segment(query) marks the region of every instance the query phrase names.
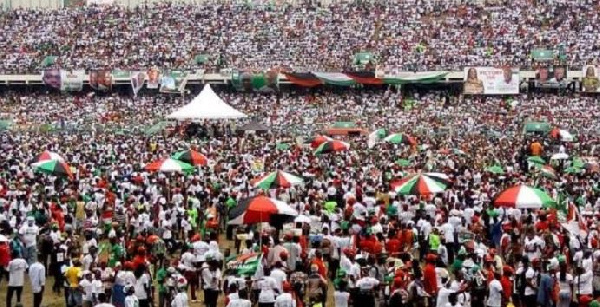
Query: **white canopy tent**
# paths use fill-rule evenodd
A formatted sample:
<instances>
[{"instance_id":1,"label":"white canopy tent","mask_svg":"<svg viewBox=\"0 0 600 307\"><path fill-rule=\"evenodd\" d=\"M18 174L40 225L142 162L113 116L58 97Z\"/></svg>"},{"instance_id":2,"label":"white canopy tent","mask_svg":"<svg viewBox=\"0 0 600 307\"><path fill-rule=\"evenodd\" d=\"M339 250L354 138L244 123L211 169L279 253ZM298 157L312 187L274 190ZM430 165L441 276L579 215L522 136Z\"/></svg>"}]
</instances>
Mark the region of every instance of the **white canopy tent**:
<instances>
[{"instance_id":1,"label":"white canopy tent","mask_svg":"<svg viewBox=\"0 0 600 307\"><path fill-rule=\"evenodd\" d=\"M247 117L245 114L235 109L220 98L216 94L211 88L209 84L206 84L202 92L189 103L180 108L169 115L168 118L180 120L193 119L234 119Z\"/></svg>"}]
</instances>

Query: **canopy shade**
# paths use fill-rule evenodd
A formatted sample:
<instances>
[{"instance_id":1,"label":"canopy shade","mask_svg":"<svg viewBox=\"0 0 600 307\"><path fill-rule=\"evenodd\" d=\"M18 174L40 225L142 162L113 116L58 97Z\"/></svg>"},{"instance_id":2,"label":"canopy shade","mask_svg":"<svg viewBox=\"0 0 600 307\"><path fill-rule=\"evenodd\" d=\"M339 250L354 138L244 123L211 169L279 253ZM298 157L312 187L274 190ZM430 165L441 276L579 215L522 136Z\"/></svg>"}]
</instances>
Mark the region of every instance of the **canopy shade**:
<instances>
[{"instance_id":1,"label":"canopy shade","mask_svg":"<svg viewBox=\"0 0 600 307\"><path fill-rule=\"evenodd\" d=\"M169 115L168 118L181 120L190 119L227 119L246 118L245 114L235 109L226 103L214 93L209 84L206 84L202 92L189 103Z\"/></svg>"}]
</instances>

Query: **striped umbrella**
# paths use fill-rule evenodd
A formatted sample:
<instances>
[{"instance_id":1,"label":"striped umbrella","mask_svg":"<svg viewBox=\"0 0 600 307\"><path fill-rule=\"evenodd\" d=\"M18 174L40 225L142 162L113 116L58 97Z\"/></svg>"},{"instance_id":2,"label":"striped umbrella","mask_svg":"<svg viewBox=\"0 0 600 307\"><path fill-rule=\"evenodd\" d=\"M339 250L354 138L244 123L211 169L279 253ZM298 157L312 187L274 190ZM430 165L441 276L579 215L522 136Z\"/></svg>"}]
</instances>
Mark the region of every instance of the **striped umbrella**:
<instances>
[{"instance_id":1,"label":"striped umbrella","mask_svg":"<svg viewBox=\"0 0 600 307\"><path fill-rule=\"evenodd\" d=\"M383 139L384 142L395 144L416 145L416 140L413 138L406 135L402 134L395 133L388 136Z\"/></svg>"},{"instance_id":2,"label":"striped umbrella","mask_svg":"<svg viewBox=\"0 0 600 307\"><path fill-rule=\"evenodd\" d=\"M523 185L518 185L507 189L499 193L494 200L494 204L499 206L516 208L521 209L537 209L555 204L555 201L542 190L533 188Z\"/></svg>"},{"instance_id":3,"label":"striped umbrella","mask_svg":"<svg viewBox=\"0 0 600 307\"><path fill-rule=\"evenodd\" d=\"M442 192L446 189L450 182L449 177L441 173L425 173L421 174L416 174L391 184L392 188L398 193L405 195L428 195Z\"/></svg>"},{"instance_id":4,"label":"striped umbrella","mask_svg":"<svg viewBox=\"0 0 600 307\"><path fill-rule=\"evenodd\" d=\"M556 172L552 166L548 165L545 165L540 168L540 174L544 177L552 179L558 179L558 176Z\"/></svg>"},{"instance_id":5,"label":"striped umbrella","mask_svg":"<svg viewBox=\"0 0 600 307\"><path fill-rule=\"evenodd\" d=\"M208 161L206 157L202 154L194 150L184 150L186 151L181 151L176 153L172 155L172 158L192 165L207 165Z\"/></svg>"},{"instance_id":6,"label":"striped umbrella","mask_svg":"<svg viewBox=\"0 0 600 307\"><path fill-rule=\"evenodd\" d=\"M169 158L165 158L146 165L145 169L149 171L172 172L184 172L193 170L193 166L189 164L175 159Z\"/></svg>"},{"instance_id":7,"label":"striped umbrella","mask_svg":"<svg viewBox=\"0 0 600 307\"><path fill-rule=\"evenodd\" d=\"M233 225L250 224L265 222L271 222L276 219L289 218L293 221L293 220L298 213L287 204L285 202L259 195L256 196L240 200L237 206L231 209L229 215L229 224Z\"/></svg>"},{"instance_id":8,"label":"striped umbrella","mask_svg":"<svg viewBox=\"0 0 600 307\"><path fill-rule=\"evenodd\" d=\"M36 165L36 170L44 173L50 175L64 177L72 177L73 174L69 165L64 162L62 162L55 160L48 160L50 161L40 162Z\"/></svg>"},{"instance_id":9,"label":"striped umbrella","mask_svg":"<svg viewBox=\"0 0 600 307\"><path fill-rule=\"evenodd\" d=\"M279 170L257 179L252 185L256 188L266 189L283 188L289 188L293 185L302 183L304 179Z\"/></svg>"},{"instance_id":10,"label":"striped umbrella","mask_svg":"<svg viewBox=\"0 0 600 307\"><path fill-rule=\"evenodd\" d=\"M322 154L334 152L343 151L349 150L350 145L347 143L335 140L334 141L330 141L323 143L317 147L316 151L315 149L315 154Z\"/></svg>"},{"instance_id":11,"label":"striped umbrella","mask_svg":"<svg viewBox=\"0 0 600 307\"><path fill-rule=\"evenodd\" d=\"M45 162L50 161L54 161L52 160L63 162L65 161L63 157L58 154L57 153L46 150L36 156L32 162L33 164Z\"/></svg>"},{"instance_id":12,"label":"striped umbrella","mask_svg":"<svg viewBox=\"0 0 600 307\"><path fill-rule=\"evenodd\" d=\"M321 135L310 138L308 141L308 143L310 143L311 148L315 149L325 142L333 141L333 138L326 136L319 136Z\"/></svg>"}]
</instances>

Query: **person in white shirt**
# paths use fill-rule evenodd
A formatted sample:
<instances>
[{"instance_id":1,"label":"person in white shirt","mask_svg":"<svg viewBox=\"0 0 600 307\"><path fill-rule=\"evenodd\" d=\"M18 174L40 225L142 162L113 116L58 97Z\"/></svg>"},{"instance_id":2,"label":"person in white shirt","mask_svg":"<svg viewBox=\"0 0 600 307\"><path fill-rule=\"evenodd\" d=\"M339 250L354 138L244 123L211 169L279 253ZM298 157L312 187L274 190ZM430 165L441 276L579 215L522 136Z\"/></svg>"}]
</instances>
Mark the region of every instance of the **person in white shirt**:
<instances>
[{"instance_id":1,"label":"person in white shirt","mask_svg":"<svg viewBox=\"0 0 600 307\"><path fill-rule=\"evenodd\" d=\"M139 267L135 273L136 275L136 282L134 286L135 294L139 301L139 307L150 307L151 280L150 276L145 270L147 269L144 267Z\"/></svg>"},{"instance_id":2,"label":"person in white shirt","mask_svg":"<svg viewBox=\"0 0 600 307\"><path fill-rule=\"evenodd\" d=\"M273 306L274 302L275 302L276 294L278 290L277 286L277 282L274 278L270 276L270 269L267 267L263 267L263 277L256 282L257 286L260 291L258 301L259 307L268 306Z\"/></svg>"},{"instance_id":3,"label":"person in white shirt","mask_svg":"<svg viewBox=\"0 0 600 307\"><path fill-rule=\"evenodd\" d=\"M135 293L134 285L133 284L129 284L125 286L123 291L126 293L125 303L125 307L139 307L139 301Z\"/></svg>"},{"instance_id":4,"label":"person in white shirt","mask_svg":"<svg viewBox=\"0 0 600 307\"><path fill-rule=\"evenodd\" d=\"M246 289L241 289L239 292L235 293L231 293L230 295L230 300L226 307L251 307L252 305L251 301L248 298L248 293ZM233 295L231 294L235 294L235 297L231 297Z\"/></svg>"},{"instance_id":5,"label":"person in white shirt","mask_svg":"<svg viewBox=\"0 0 600 307\"><path fill-rule=\"evenodd\" d=\"M203 268L202 273L202 277L204 289L204 297L205 303L207 307L216 307L219 293L219 289L221 288L221 282L222 278L221 271L218 267L218 263L210 257L206 258L208 266L207 268Z\"/></svg>"},{"instance_id":6,"label":"person in white shirt","mask_svg":"<svg viewBox=\"0 0 600 307\"><path fill-rule=\"evenodd\" d=\"M82 274L83 275L83 279L79 282L79 286L81 290L83 293L82 298L84 307L89 307L93 306L92 278L92 274L89 270L85 270Z\"/></svg>"},{"instance_id":7,"label":"person in white shirt","mask_svg":"<svg viewBox=\"0 0 600 307\"><path fill-rule=\"evenodd\" d=\"M31 281L33 296L33 307L39 307L41 304L45 285L46 279L46 270L44 266L37 259L31 266L28 273Z\"/></svg>"},{"instance_id":8,"label":"person in white shirt","mask_svg":"<svg viewBox=\"0 0 600 307\"><path fill-rule=\"evenodd\" d=\"M114 305L107 302L108 298L105 296L101 296L99 300L100 303L93 307L115 307Z\"/></svg>"},{"instance_id":9,"label":"person in white shirt","mask_svg":"<svg viewBox=\"0 0 600 307\"><path fill-rule=\"evenodd\" d=\"M28 264L32 264L34 261L34 259L37 255L37 237L39 233L39 227L33 222L35 221L33 217L29 215L26 222L19 230L20 239L23 243L25 247L25 256Z\"/></svg>"},{"instance_id":10,"label":"person in white shirt","mask_svg":"<svg viewBox=\"0 0 600 307\"><path fill-rule=\"evenodd\" d=\"M102 273L100 270L96 269L94 273L94 277L92 281L92 291L93 305L96 306L100 301L100 297L104 296L105 294L105 290L104 285L102 281Z\"/></svg>"},{"instance_id":11,"label":"person in white shirt","mask_svg":"<svg viewBox=\"0 0 600 307\"><path fill-rule=\"evenodd\" d=\"M494 276L494 280L491 281L488 286L488 298L486 304L486 305L490 307L500 307L502 303L502 293L503 289L499 279L500 279L500 274L495 272Z\"/></svg>"},{"instance_id":12,"label":"person in white shirt","mask_svg":"<svg viewBox=\"0 0 600 307\"><path fill-rule=\"evenodd\" d=\"M9 278L8 287L6 298L7 307L11 307L12 297L16 291L17 299L17 303L21 303L21 296L23 288L25 271L27 270L28 266L27 262L23 259L22 259L18 253L13 253L13 259L8 264L7 269L9 274Z\"/></svg>"},{"instance_id":13,"label":"person in white shirt","mask_svg":"<svg viewBox=\"0 0 600 307\"><path fill-rule=\"evenodd\" d=\"M334 297L335 305L337 307L348 307L349 303L350 294L347 291L347 282L343 280L342 280L338 286L334 293Z\"/></svg>"},{"instance_id":14,"label":"person in white shirt","mask_svg":"<svg viewBox=\"0 0 600 307\"><path fill-rule=\"evenodd\" d=\"M187 282L184 278L180 278L177 282L177 287L178 291L171 302L171 307L187 307L189 306L188 301L188 297L186 292L186 288Z\"/></svg>"},{"instance_id":15,"label":"person in white shirt","mask_svg":"<svg viewBox=\"0 0 600 307\"><path fill-rule=\"evenodd\" d=\"M283 270L283 265L281 261L277 261L276 263L275 261L275 267L272 269L270 273L270 277L274 278L276 281L277 288L280 294L281 293L283 292L283 284L286 279L287 281L287 275Z\"/></svg>"},{"instance_id":16,"label":"person in white shirt","mask_svg":"<svg viewBox=\"0 0 600 307\"><path fill-rule=\"evenodd\" d=\"M290 284L286 281L283 286L283 290L284 292L278 296L277 297L275 301L274 307L296 307L296 302L290 292L292 291Z\"/></svg>"}]
</instances>

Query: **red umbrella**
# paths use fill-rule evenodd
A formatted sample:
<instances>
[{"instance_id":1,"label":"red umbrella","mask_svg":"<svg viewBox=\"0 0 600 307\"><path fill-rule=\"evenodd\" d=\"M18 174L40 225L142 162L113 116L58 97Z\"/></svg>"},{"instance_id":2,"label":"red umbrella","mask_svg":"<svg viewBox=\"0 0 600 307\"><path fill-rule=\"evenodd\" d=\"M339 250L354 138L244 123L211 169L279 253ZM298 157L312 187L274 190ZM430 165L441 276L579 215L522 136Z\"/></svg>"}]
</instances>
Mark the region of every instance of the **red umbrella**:
<instances>
[{"instance_id":1,"label":"red umbrella","mask_svg":"<svg viewBox=\"0 0 600 307\"><path fill-rule=\"evenodd\" d=\"M326 142L333 141L333 138L325 136L316 136L311 139L310 140L311 148L315 149L316 148L320 145Z\"/></svg>"},{"instance_id":2,"label":"red umbrella","mask_svg":"<svg viewBox=\"0 0 600 307\"><path fill-rule=\"evenodd\" d=\"M240 200L236 207L232 208L229 215L230 220L229 224L250 224L264 222L270 222L273 216L290 216L292 218L298 214L297 212L284 202L264 196L259 196L261 195Z\"/></svg>"}]
</instances>

